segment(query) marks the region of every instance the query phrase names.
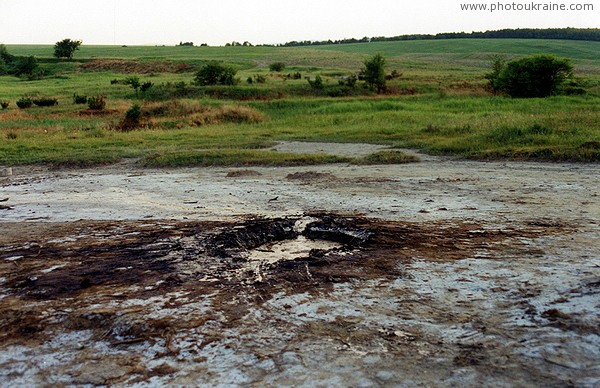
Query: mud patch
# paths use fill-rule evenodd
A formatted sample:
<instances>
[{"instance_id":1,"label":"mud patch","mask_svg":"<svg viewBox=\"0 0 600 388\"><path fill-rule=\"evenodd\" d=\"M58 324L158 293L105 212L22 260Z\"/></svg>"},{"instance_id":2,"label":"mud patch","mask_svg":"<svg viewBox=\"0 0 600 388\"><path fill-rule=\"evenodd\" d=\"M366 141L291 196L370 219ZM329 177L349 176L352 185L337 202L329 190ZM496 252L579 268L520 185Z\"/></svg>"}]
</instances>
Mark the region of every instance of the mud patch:
<instances>
[{"instance_id":1,"label":"mud patch","mask_svg":"<svg viewBox=\"0 0 600 388\"><path fill-rule=\"evenodd\" d=\"M161 221L81 222L36 228L35 224L0 249L0 346L2 350L0 382L17 384L42 378L49 382L80 384L164 384L185 385L193 382L229 384L290 383L308 371L318 371L314 380L338 385L327 374L337 360L353 367L342 372L341 386L361 376L366 380L398 384L403 376L391 372L415 356L415 368L434 367L433 356L441 363L436 370L448 371L458 368L472 368L473 373L504 375L494 361L497 339L488 333L503 331L499 322L478 320L460 311L461 304L437 304L434 299L439 279L423 282L420 267L464 266L471 260L496 261L508 252L528 249L527 241L570 232L555 224L534 225L529 229L492 229L476 223L444 222L417 223L379 220L354 215L313 212L291 217L273 218L250 218L240 222ZM561 306L533 315L554 324L570 318ZM542 373L528 371L529 362L517 367L518 382L545 381ZM23 360L29 356L45 368L23 368ZM444 338L431 332L434 325L445 325ZM466 268L453 285L461 293L460 279L468 282ZM477 335L451 326L467 324ZM449 382L450 375L423 381ZM425 325L411 327L419 315ZM587 287L596 293L597 284L590 280ZM371 362L373 371L364 371L364 362ZM61 364L43 364L55 358Z\"/></svg>"}]
</instances>

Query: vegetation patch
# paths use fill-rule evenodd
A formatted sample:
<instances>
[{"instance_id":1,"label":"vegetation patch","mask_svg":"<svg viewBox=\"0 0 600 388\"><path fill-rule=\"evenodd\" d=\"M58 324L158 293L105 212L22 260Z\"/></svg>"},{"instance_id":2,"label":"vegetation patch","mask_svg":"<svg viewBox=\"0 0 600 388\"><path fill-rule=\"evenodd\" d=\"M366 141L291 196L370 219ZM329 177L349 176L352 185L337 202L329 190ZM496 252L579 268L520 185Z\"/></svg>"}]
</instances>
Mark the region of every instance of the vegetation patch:
<instances>
[{"instance_id":1,"label":"vegetation patch","mask_svg":"<svg viewBox=\"0 0 600 388\"><path fill-rule=\"evenodd\" d=\"M383 150L364 157L356 159L353 163L356 164L368 165L371 164L401 164L419 162L420 160L418 156L404 153L404 152L392 150Z\"/></svg>"},{"instance_id":2,"label":"vegetation patch","mask_svg":"<svg viewBox=\"0 0 600 388\"><path fill-rule=\"evenodd\" d=\"M164 73L181 73L193 71L193 67L184 63L178 63L167 61L160 61L144 62L133 60L111 59L100 59L80 64L80 68L85 71L98 72L109 72L129 74L141 74Z\"/></svg>"},{"instance_id":3,"label":"vegetation patch","mask_svg":"<svg viewBox=\"0 0 600 388\"><path fill-rule=\"evenodd\" d=\"M210 150L184 151L161 154L154 154L143 159L140 163L145 166L150 167L172 167L195 166L288 166L311 165L348 162L351 159L341 157L319 154L303 154L283 153L271 151L259 150L231 149L212 149Z\"/></svg>"},{"instance_id":4,"label":"vegetation patch","mask_svg":"<svg viewBox=\"0 0 600 388\"><path fill-rule=\"evenodd\" d=\"M234 105L213 106L175 100L162 103L149 103L143 106L140 111L140 116L145 118L152 127L165 128L180 128L184 126L199 126L224 123L249 124L255 124L264 121L264 115L256 110L246 106Z\"/></svg>"}]
</instances>

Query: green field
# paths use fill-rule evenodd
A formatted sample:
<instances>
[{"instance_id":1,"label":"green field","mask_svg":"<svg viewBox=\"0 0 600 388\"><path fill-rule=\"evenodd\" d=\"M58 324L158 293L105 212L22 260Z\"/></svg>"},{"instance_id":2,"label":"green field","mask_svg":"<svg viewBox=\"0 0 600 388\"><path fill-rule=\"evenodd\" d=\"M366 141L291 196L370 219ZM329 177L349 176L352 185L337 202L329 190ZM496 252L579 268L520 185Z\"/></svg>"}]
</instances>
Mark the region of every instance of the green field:
<instances>
[{"instance_id":1,"label":"green field","mask_svg":"<svg viewBox=\"0 0 600 388\"><path fill-rule=\"evenodd\" d=\"M49 164L84 166L115 162L125 158L137 158L140 164L152 166L195 165L278 165L347 162L363 163L368 161L309 155L287 155L263 150L279 140L291 140L376 143L399 147L419 148L425 152L480 159L508 159L559 160L595 162L600 161L600 42L500 39L449 40L384 42L288 48L278 47L157 47L83 46L71 62L52 58L53 46L7 45L12 55L35 56L46 73L41 79L30 81L8 76L0 76L0 101L10 102L8 109L0 110L0 165ZM572 59L576 76L587 92L584 96L556 96L543 99L514 99L493 95L486 90L483 75L488 70L489 54L503 54L510 58L539 53L548 53ZM343 94L337 84L340 77L359 71L365 59L377 52L382 53L388 61L388 71L397 70L402 76L389 82L389 94L376 95L359 87L357 92ZM236 67L241 83L235 86L198 88L192 85L194 70L211 60L223 61ZM58 98L59 104L53 107L18 109L15 103L21 96L43 95ZM89 112L86 105L75 105L72 100L73 93L84 95L106 95L108 104L103 112ZM140 126L125 131L120 125L127 110L134 104L141 104L144 115ZM131 75L155 84L146 95L121 83L111 84L112 80L123 80ZM304 78L322 75L326 90L315 92ZM268 65L278 60L288 65L282 74L269 72ZM246 78L265 76L267 82L248 84ZM388 158L372 158L370 162L398 162L396 156ZM302 79L284 79L283 74L301 73Z\"/></svg>"}]
</instances>

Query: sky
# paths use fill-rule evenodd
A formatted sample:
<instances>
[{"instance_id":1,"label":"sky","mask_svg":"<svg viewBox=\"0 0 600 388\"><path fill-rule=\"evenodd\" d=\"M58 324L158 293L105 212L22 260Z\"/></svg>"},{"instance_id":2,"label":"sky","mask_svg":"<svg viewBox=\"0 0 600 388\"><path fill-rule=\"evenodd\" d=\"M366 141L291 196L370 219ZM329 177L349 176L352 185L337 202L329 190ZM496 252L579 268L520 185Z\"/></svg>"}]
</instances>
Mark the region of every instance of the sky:
<instances>
[{"instance_id":1,"label":"sky","mask_svg":"<svg viewBox=\"0 0 600 388\"><path fill-rule=\"evenodd\" d=\"M594 9L585 11L501 10L489 12L491 5L530 5L533 1L513 0L428 0L413 1L391 0L297 0L293 1L277 0L168 0L0 0L0 44L52 44L65 38L80 40L85 44L148 45L175 45L182 41L197 44L222 45L233 41L257 44L274 44L297 40L322 40L410 34L433 34L443 32L466 32L492 30L507 28L559 28L563 27L600 28L600 0L558 0L554 1L534 0L535 4L592 4ZM489 11L462 11L460 4L478 2L486 5Z\"/></svg>"}]
</instances>

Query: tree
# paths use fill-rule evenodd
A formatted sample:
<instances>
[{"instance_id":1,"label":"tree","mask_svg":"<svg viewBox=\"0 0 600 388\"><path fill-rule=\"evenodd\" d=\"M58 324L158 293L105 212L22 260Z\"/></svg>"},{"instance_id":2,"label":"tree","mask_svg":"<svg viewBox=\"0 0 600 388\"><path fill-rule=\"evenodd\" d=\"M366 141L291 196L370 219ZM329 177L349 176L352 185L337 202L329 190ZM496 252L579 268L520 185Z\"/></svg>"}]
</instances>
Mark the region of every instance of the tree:
<instances>
[{"instance_id":1,"label":"tree","mask_svg":"<svg viewBox=\"0 0 600 388\"><path fill-rule=\"evenodd\" d=\"M569 59L565 58L558 58L552 55L543 55L535 55L510 61L503 67L494 84L497 89L505 92L512 97L532 98L533 97L546 97L555 94L566 79L573 77L573 67Z\"/></svg>"},{"instance_id":2,"label":"tree","mask_svg":"<svg viewBox=\"0 0 600 388\"><path fill-rule=\"evenodd\" d=\"M381 93L385 90L386 82L385 73L386 59L382 55L378 53L364 62L365 67L362 69L363 77L365 81L371 90L377 90L377 93Z\"/></svg>"},{"instance_id":3,"label":"tree","mask_svg":"<svg viewBox=\"0 0 600 388\"><path fill-rule=\"evenodd\" d=\"M237 71L233 68L229 66L226 66L216 61L212 61L204 66L196 73L195 82L199 85L203 86L212 85L234 85L236 81L235 76Z\"/></svg>"},{"instance_id":4,"label":"tree","mask_svg":"<svg viewBox=\"0 0 600 388\"><path fill-rule=\"evenodd\" d=\"M489 57L490 59L490 65L491 71L485 74L484 78L488 79L488 84L490 89L495 92L499 91L498 79L501 73L505 66L507 61L505 56L501 54L494 54Z\"/></svg>"},{"instance_id":5,"label":"tree","mask_svg":"<svg viewBox=\"0 0 600 388\"><path fill-rule=\"evenodd\" d=\"M75 51L79 50L79 46L83 43L80 41L76 41L69 39L64 39L64 40L57 42L54 47L54 56L58 58L66 58L71 60Z\"/></svg>"}]
</instances>

